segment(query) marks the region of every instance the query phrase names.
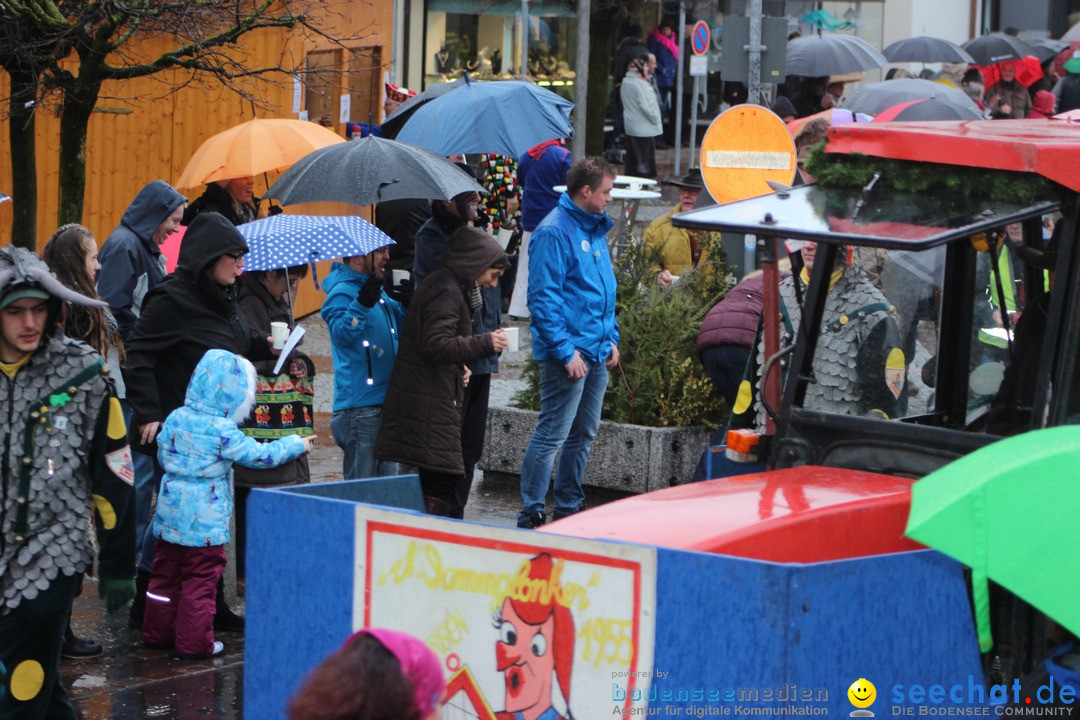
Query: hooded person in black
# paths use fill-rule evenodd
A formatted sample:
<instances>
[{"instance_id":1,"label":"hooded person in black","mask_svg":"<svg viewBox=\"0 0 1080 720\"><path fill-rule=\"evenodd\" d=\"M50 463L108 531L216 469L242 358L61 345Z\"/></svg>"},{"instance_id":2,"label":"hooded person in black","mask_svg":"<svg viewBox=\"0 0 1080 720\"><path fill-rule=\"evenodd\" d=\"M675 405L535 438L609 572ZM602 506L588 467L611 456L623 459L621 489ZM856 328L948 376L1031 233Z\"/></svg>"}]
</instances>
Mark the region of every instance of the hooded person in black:
<instances>
[{"instance_id":1,"label":"hooded person in black","mask_svg":"<svg viewBox=\"0 0 1080 720\"><path fill-rule=\"evenodd\" d=\"M148 294L142 313L127 342L128 363L126 376L128 399L134 410L130 433L133 449L153 456L157 465L155 438L161 424L170 412L183 405L188 383L197 364L209 349L222 349L257 360L271 358L270 339L250 329L237 305L238 288L235 281L243 266L243 256L249 250L246 242L231 222L219 213L200 213L192 222L183 239L175 272ZM144 590L142 582L148 580L153 558L153 534L148 530L144 538L139 564L140 591ZM228 611L219 588L215 630L241 629L242 621ZM141 622L141 607L133 606L131 622ZM141 593L136 599L137 604L145 596Z\"/></svg>"},{"instance_id":2,"label":"hooded person in black","mask_svg":"<svg viewBox=\"0 0 1080 720\"><path fill-rule=\"evenodd\" d=\"M497 287L498 279L509 262L501 246L485 231L464 225L454 232L446 243L441 267L428 275L418 287L406 318L397 359L383 405L381 426L374 453L379 458L417 466L429 513L462 517L469 488L463 459L461 425L467 363L497 353L507 346L502 329L475 335L472 314L481 307L480 287Z\"/></svg>"}]
</instances>

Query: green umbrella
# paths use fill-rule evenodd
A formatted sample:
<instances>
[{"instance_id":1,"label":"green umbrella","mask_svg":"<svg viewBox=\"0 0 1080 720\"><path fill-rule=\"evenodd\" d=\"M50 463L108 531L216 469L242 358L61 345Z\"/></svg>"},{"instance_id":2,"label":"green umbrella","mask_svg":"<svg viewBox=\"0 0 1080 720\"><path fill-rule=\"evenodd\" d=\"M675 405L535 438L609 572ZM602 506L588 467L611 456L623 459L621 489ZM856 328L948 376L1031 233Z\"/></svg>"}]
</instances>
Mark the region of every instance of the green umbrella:
<instances>
[{"instance_id":1,"label":"green umbrella","mask_svg":"<svg viewBox=\"0 0 1080 720\"><path fill-rule=\"evenodd\" d=\"M1080 635L1080 544L1077 531L1080 506L1080 426L1066 426L1030 432L1002 440L958 460L914 483L906 536L937 549L971 567L977 629L981 650L986 653L992 645L989 623L988 578L1004 586L1073 632Z\"/></svg>"}]
</instances>

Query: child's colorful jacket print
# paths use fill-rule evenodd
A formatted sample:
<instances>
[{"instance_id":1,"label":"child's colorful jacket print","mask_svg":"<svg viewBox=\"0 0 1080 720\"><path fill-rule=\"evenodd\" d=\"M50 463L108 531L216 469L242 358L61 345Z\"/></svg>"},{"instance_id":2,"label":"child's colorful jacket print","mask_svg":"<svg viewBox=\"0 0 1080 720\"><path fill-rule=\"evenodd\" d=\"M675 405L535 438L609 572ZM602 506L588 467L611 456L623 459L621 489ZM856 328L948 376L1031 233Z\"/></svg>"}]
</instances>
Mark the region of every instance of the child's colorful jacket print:
<instances>
[{"instance_id":1,"label":"child's colorful jacket print","mask_svg":"<svg viewBox=\"0 0 1080 720\"><path fill-rule=\"evenodd\" d=\"M261 443L244 435L236 425L248 415L254 400L256 377L254 367L245 359L227 351L215 349L207 352L197 366L187 389L184 405L168 415L158 438L158 459L165 472L158 498L154 521L155 537L175 544L193 547L225 545L230 541L230 518L234 507L232 462L254 468L274 467L304 454L304 440L296 434L268 443Z\"/></svg>"}]
</instances>

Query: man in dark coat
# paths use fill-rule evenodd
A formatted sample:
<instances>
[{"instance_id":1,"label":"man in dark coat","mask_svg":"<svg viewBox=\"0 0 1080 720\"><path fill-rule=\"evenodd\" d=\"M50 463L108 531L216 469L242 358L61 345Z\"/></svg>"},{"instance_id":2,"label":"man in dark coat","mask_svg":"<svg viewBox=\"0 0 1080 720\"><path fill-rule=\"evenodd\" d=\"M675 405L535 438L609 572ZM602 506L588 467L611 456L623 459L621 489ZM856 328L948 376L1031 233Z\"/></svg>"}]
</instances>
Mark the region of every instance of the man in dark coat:
<instances>
[{"instance_id":1,"label":"man in dark coat","mask_svg":"<svg viewBox=\"0 0 1080 720\"><path fill-rule=\"evenodd\" d=\"M143 306L146 295L166 277L165 259L158 247L179 228L185 201L184 196L162 180L155 180L144 186L125 211L120 223L110 234L101 248L98 258L101 268L97 283L98 294L109 304L110 310L117 321L121 335L126 340L137 320Z\"/></svg>"},{"instance_id":2,"label":"man in dark coat","mask_svg":"<svg viewBox=\"0 0 1080 720\"><path fill-rule=\"evenodd\" d=\"M491 375L498 372L498 355L493 355L472 359L468 364L472 376L463 397L461 435L465 480L458 486L455 501L447 509L447 516L459 518L463 515L476 465L482 454L485 437L490 391ZM447 202L432 202L432 218L425 223L416 234L416 250L413 269L413 279L418 285L443 263L446 244L453 233L477 219L478 194L470 191ZM501 292L498 287L488 288L479 289L481 304L472 315L472 335L480 335L497 330L501 325Z\"/></svg>"},{"instance_id":3,"label":"man in dark coat","mask_svg":"<svg viewBox=\"0 0 1080 720\"><path fill-rule=\"evenodd\" d=\"M258 216L259 200L253 196L254 177L247 177L216 181L208 183L202 195L189 205L183 215L182 224L188 226L200 213L211 212L221 214L234 225L238 225L255 220Z\"/></svg>"},{"instance_id":4,"label":"man in dark coat","mask_svg":"<svg viewBox=\"0 0 1080 720\"><path fill-rule=\"evenodd\" d=\"M764 282L762 273L758 272L742 280L729 290L721 301L711 308L701 325L697 342L697 351L702 364L729 407L734 406L736 394L744 373L761 318L764 301Z\"/></svg>"},{"instance_id":5,"label":"man in dark coat","mask_svg":"<svg viewBox=\"0 0 1080 720\"><path fill-rule=\"evenodd\" d=\"M383 419L375 449L377 458L417 466L429 513L462 518L469 487L462 449L462 411L468 373L465 363L493 355L506 347L507 342L502 329L474 335L472 315L480 306L479 288L497 288L499 278L508 261L500 245L487 232L465 225L456 230L446 243L442 267L429 274L417 289L405 321L400 348L383 407Z\"/></svg>"},{"instance_id":6,"label":"man in dark coat","mask_svg":"<svg viewBox=\"0 0 1080 720\"><path fill-rule=\"evenodd\" d=\"M183 404L188 382L198 362L208 349L223 349L257 360L271 357L270 338L251 332L237 305L236 279L243 268L247 244L231 222L219 213L201 213L192 223L183 239L176 271L148 295L143 312L127 343L128 362L127 383L129 400L134 410L131 438L136 451L154 456L158 485L162 472L156 461L156 436L165 417ZM132 621L141 624L141 606L153 561L153 534L148 530L144 535L137 579L141 593L132 609ZM243 621L231 613L219 591L215 630L239 630Z\"/></svg>"}]
</instances>

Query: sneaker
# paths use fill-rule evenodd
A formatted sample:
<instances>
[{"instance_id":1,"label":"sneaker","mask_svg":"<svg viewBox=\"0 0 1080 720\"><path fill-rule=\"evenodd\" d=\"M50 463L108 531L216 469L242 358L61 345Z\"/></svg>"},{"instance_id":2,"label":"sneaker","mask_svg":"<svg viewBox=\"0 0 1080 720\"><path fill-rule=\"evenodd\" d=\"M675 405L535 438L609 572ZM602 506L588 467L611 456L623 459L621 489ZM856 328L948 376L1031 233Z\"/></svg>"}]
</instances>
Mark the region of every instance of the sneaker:
<instances>
[{"instance_id":1,"label":"sneaker","mask_svg":"<svg viewBox=\"0 0 1080 720\"><path fill-rule=\"evenodd\" d=\"M61 657L69 659L85 659L100 656L103 652L103 646L95 641L90 639L80 638L74 634L70 626L69 626L66 632L64 642L61 651Z\"/></svg>"},{"instance_id":2,"label":"sneaker","mask_svg":"<svg viewBox=\"0 0 1080 720\"><path fill-rule=\"evenodd\" d=\"M210 652L209 653L193 654L178 654L178 657L182 659L193 660L200 660L219 655L224 651L224 643L220 641L215 641Z\"/></svg>"},{"instance_id":3,"label":"sneaker","mask_svg":"<svg viewBox=\"0 0 1080 720\"><path fill-rule=\"evenodd\" d=\"M529 513L519 513L517 523L517 528L532 529L542 526L546 523L546 517L545 513L540 511Z\"/></svg>"}]
</instances>

